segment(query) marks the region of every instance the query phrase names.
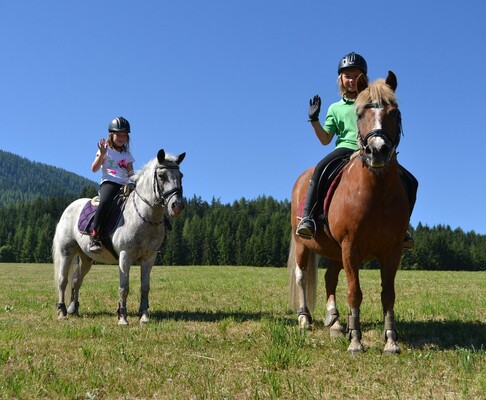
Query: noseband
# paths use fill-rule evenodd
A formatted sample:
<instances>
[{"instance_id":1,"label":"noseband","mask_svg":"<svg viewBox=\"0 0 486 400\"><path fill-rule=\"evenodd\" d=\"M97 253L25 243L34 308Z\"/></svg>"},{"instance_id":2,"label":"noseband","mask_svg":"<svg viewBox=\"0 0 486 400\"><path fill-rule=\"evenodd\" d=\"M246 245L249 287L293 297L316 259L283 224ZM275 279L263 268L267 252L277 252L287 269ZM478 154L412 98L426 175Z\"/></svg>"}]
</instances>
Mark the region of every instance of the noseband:
<instances>
[{"instance_id":1,"label":"noseband","mask_svg":"<svg viewBox=\"0 0 486 400\"><path fill-rule=\"evenodd\" d=\"M159 180L157 176L157 169L154 172L153 189L155 200L152 204L135 189L135 192L142 201L152 208L161 204L163 207L167 206L173 196L177 194L182 196L182 187L178 187L165 191L161 187ZM165 165L158 168L159 170L168 169L174 169L179 170L179 165Z\"/></svg>"},{"instance_id":2,"label":"noseband","mask_svg":"<svg viewBox=\"0 0 486 400\"><path fill-rule=\"evenodd\" d=\"M368 132L363 139L358 126L357 136L360 147L365 154L360 153L359 157L363 163L363 164L367 164L367 161L370 157L366 155L366 151L368 148L368 144L369 140L375 137L382 138L387 146L391 147L391 152L390 150L389 157L384 161L387 163L391 160L395 158L397 154L396 149L399 144L402 133L401 112L397 109L398 112L397 117L397 123L395 140L393 141L391 137L390 133L382 129L374 129ZM381 110L385 108L385 105L380 103L368 103L363 106L364 109L377 109Z\"/></svg>"},{"instance_id":3,"label":"noseband","mask_svg":"<svg viewBox=\"0 0 486 400\"><path fill-rule=\"evenodd\" d=\"M157 170L155 170L154 175L154 192L156 200L153 206L160 204L165 207L169 203L171 198L178 193L182 197L182 187L178 187L165 191L161 190L159 181L157 178ZM179 165L171 165L169 166L164 166L159 169L174 169L179 170Z\"/></svg>"}]
</instances>

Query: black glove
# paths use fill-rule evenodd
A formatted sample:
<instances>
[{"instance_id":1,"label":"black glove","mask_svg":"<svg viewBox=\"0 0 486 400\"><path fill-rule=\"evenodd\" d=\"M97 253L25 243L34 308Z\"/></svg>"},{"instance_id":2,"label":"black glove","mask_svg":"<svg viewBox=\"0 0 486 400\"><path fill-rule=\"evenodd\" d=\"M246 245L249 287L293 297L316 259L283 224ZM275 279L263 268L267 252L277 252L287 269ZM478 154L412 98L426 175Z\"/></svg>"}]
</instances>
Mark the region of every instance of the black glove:
<instances>
[{"instance_id":1,"label":"black glove","mask_svg":"<svg viewBox=\"0 0 486 400\"><path fill-rule=\"evenodd\" d=\"M309 101L309 121L317 121L319 120L319 116L321 105L321 98L317 95L315 95L314 98Z\"/></svg>"}]
</instances>

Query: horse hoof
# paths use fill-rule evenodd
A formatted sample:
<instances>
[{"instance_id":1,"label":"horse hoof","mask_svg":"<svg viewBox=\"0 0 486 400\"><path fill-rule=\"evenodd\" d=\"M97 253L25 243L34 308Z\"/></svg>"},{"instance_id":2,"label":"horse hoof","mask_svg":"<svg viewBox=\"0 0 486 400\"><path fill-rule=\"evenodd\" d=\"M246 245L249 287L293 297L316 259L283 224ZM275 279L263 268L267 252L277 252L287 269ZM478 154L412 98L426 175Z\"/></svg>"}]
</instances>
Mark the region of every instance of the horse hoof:
<instances>
[{"instance_id":1,"label":"horse hoof","mask_svg":"<svg viewBox=\"0 0 486 400\"><path fill-rule=\"evenodd\" d=\"M386 354L398 354L400 353L400 349L398 345L395 343L388 343L385 345L384 352Z\"/></svg>"},{"instance_id":2,"label":"horse hoof","mask_svg":"<svg viewBox=\"0 0 486 400\"><path fill-rule=\"evenodd\" d=\"M71 302L68 308L67 309L67 313L73 315L79 316L78 310L79 308L79 302Z\"/></svg>"},{"instance_id":3,"label":"horse hoof","mask_svg":"<svg viewBox=\"0 0 486 400\"><path fill-rule=\"evenodd\" d=\"M344 331L343 327L340 323L339 321L335 321L333 325L329 328L330 330L330 337L333 338L338 338L343 337L344 333Z\"/></svg>"},{"instance_id":4,"label":"horse hoof","mask_svg":"<svg viewBox=\"0 0 486 400\"><path fill-rule=\"evenodd\" d=\"M309 316L303 314L298 316L298 322L301 332L304 332L308 330L312 330L312 324L311 324Z\"/></svg>"},{"instance_id":5,"label":"horse hoof","mask_svg":"<svg viewBox=\"0 0 486 400\"><path fill-rule=\"evenodd\" d=\"M58 320L62 320L61 321L69 319L68 318L68 316L61 313L59 313L58 316Z\"/></svg>"},{"instance_id":6,"label":"horse hoof","mask_svg":"<svg viewBox=\"0 0 486 400\"><path fill-rule=\"evenodd\" d=\"M140 319L140 324L143 325L148 323L149 322L149 318L148 315L144 313L144 315L143 313Z\"/></svg>"},{"instance_id":7,"label":"horse hoof","mask_svg":"<svg viewBox=\"0 0 486 400\"><path fill-rule=\"evenodd\" d=\"M347 350L348 353L354 354L364 352L364 346L359 342L352 341Z\"/></svg>"},{"instance_id":8,"label":"horse hoof","mask_svg":"<svg viewBox=\"0 0 486 400\"><path fill-rule=\"evenodd\" d=\"M124 318L120 318L118 321L118 325L121 326L127 326L128 324L128 323L127 319Z\"/></svg>"}]
</instances>

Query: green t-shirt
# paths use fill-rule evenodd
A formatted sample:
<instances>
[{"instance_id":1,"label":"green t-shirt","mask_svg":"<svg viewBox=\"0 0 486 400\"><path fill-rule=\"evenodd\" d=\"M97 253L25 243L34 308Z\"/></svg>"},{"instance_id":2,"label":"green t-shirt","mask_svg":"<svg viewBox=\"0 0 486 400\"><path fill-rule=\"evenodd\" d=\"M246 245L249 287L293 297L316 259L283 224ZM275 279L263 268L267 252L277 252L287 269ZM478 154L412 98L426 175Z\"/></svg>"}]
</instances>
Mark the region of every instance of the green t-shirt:
<instances>
[{"instance_id":1,"label":"green t-shirt","mask_svg":"<svg viewBox=\"0 0 486 400\"><path fill-rule=\"evenodd\" d=\"M357 119L354 105L354 101L343 97L341 100L335 103L331 104L328 110L323 128L327 131L337 136L336 143L336 148L347 148L355 151L359 149L357 141Z\"/></svg>"}]
</instances>

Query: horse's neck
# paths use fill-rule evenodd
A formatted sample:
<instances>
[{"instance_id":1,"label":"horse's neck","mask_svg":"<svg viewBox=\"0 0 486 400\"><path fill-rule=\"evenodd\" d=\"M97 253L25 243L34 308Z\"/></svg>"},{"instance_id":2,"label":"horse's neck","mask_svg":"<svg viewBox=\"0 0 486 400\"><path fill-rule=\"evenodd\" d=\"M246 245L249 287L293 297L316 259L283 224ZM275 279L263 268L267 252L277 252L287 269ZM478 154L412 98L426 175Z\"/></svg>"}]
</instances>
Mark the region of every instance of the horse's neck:
<instances>
[{"instance_id":1,"label":"horse's neck","mask_svg":"<svg viewBox=\"0 0 486 400\"><path fill-rule=\"evenodd\" d=\"M127 205L130 213L137 214L137 218L135 218L136 223L144 219L144 218L152 222L159 222L163 217L165 209L161 204L156 204L156 195L152 180L148 176L143 177L137 182L135 190L131 194Z\"/></svg>"},{"instance_id":2,"label":"horse's neck","mask_svg":"<svg viewBox=\"0 0 486 400\"><path fill-rule=\"evenodd\" d=\"M373 170L364 165L359 158L355 158L348 166L348 171L351 178L351 182L355 182L362 188L367 188L372 189L379 188L381 193L395 188L400 181L398 166L398 162L393 161L383 168L378 170Z\"/></svg>"}]
</instances>

